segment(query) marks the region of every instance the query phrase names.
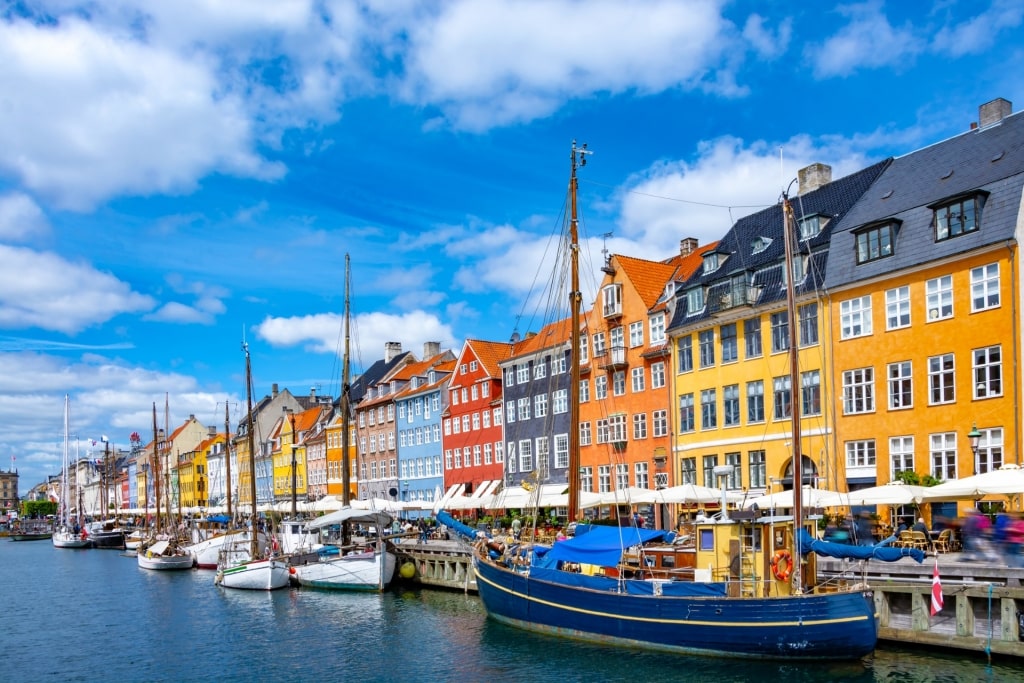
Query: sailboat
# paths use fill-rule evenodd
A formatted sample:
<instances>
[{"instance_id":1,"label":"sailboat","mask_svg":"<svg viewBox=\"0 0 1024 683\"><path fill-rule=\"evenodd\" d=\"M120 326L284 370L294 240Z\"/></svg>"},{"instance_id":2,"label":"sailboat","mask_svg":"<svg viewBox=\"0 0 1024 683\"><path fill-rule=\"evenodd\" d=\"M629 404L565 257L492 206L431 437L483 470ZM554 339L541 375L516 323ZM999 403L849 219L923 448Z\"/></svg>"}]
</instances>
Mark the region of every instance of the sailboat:
<instances>
[{"instance_id":1,"label":"sailboat","mask_svg":"<svg viewBox=\"0 0 1024 683\"><path fill-rule=\"evenodd\" d=\"M256 528L257 520L257 498L254 431L254 417L252 395L251 360L247 344L243 343L246 361L246 381L249 424L248 435L250 500L252 505L251 526L247 540L240 540L234 536L228 536L232 539L221 546L218 567L215 584L230 588L256 590L273 590L286 587L291 582L288 563L276 556L262 557L260 553L259 538Z\"/></svg>"},{"instance_id":2,"label":"sailboat","mask_svg":"<svg viewBox=\"0 0 1024 683\"><path fill-rule=\"evenodd\" d=\"M69 482L68 470L69 466L69 396L65 394L64 410L63 465L58 514L58 527L51 537L54 548L87 548L91 545L88 536L82 533L80 524L76 522L72 527L70 517Z\"/></svg>"},{"instance_id":3,"label":"sailboat","mask_svg":"<svg viewBox=\"0 0 1024 683\"><path fill-rule=\"evenodd\" d=\"M827 554L849 550L877 559L897 559L906 553L876 548L837 547L814 540L805 527L797 483L793 517L760 517L758 512L728 514L723 498L721 518L696 523L693 544L689 547L667 542L667 532L627 526L594 526L543 550L482 540L475 545L473 564L479 593L489 617L512 626L572 638L670 652L729 657L799 660L855 660L875 650L877 630L872 593L862 584L818 584L813 552ZM569 221L572 323L572 388L579 383L580 313L576 190L578 166L585 165L587 149L572 144ZM579 519L579 394L570 390L569 510L573 520ZM801 482L799 401L792 412L794 482ZM787 199L783 202L787 265L792 262L792 212ZM789 325L792 386L798 386L796 325ZM796 319L792 276L786 278L790 320Z\"/></svg>"},{"instance_id":4,"label":"sailboat","mask_svg":"<svg viewBox=\"0 0 1024 683\"><path fill-rule=\"evenodd\" d=\"M390 585L397 563L395 554L388 548L383 536L385 528L393 521L391 516L383 511L356 509L350 506L350 473L349 450L351 438L350 373L350 257L346 254L345 282L344 347L340 408L342 417L342 508L307 523L307 530L324 530L338 525L342 532L341 555L319 555L317 560L293 565L298 585L329 589L355 591L382 591ZM352 524L364 525L369 536L363 544L351 545L349 532Z\"/></svg>"},{"instance_id":5,"label":"sailboat","mask_svg":"<svg viewBox=\"0 0 1024 683\"><path fill-rule=\"evenodd\" d=\"M156 405L154 401L153 408L153 463L155 502L155 523L152 535L140 544L137 551L137 563L140 568L152 570L177 570L190 569L193 565L193 557L178 545L176 535L163 532L161 522L161 475L162 465L158 447L159 442L157 427ZM169 507L166 517L170 522Z\"/></svg>"}]
</instances>

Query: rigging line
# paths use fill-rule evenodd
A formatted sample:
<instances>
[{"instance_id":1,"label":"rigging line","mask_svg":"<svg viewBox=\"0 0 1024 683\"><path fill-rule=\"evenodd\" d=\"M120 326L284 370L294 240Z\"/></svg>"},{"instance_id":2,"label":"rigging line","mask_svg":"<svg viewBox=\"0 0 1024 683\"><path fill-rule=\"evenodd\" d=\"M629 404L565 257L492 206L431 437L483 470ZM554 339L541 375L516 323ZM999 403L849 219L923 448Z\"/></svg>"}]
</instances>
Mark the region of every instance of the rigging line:
<instances>
[{"instance_id":1,"label":"rigging line","mask_svg":"<svg viewBox=\"0 0 1024 683\"><path fill-rule=\"evenodd\" d=\"M622 192L669 201L708 207L713 208L730 209L734 208L741 209L761 209L770 207L773 204L737 205L724 205L692 200L670 197L640 191L633 189L623 189L619 186L602 183L591 179L581 179L579 182L591 184L616 190Z\"/></svg>"}]
</instances>

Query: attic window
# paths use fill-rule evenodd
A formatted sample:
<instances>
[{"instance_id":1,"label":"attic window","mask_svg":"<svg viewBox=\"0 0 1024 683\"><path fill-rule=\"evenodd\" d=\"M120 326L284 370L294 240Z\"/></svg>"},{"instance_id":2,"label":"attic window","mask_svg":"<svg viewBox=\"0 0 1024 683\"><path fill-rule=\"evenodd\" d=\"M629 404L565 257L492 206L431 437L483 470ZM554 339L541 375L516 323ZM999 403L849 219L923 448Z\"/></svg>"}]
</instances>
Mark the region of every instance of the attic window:
<instances>
[{"instance_id":1,"label":"attic window","mask_svg":"<svg viewBox=\"0 0 1024 683\"><path fill-rule=\"evenodd\" d=\"M895 239L899 225L897 221L891 221L886 223L869 226L855 233L857 263L861 264L887 257L893 254Z\"/></svg>"},{"instance_id":2,"label":"attic window","mask_svg":"<svg viewBox=\"0 0 1024 683\"><path fill-rule=\"evenodd\" d=\"M979 227L981 210L984 197L984 193L979 193L966 197L962 197L940 204L931 206L934 212L935 239L937 242L952 238L968 233L977 231Z\"/></svg>"},{"instance_id":3,"label":"attic window","mask_svg":"<svg viewBox=\"0 0 1024 683\"><path fill-rule=\"evenodd\" d=\"M812 238L820 233L828 221L828 217L820 214L815 214L803 218L799 220L800 239L806 240Z\"/></svg>"},{"instance_id":4,"label":"attic window","mask_svg":"<svg viewBox=\"0 0 1024 683\"><path fill-rule=\"evenodd\" d=\"M772 242L772 239L767 237L759 236L752 241L752 254L757 254L762 252L767 249Z\"/></svg>"},{"instance_id":5,"label":"attic window","mask_svg":"<svg viewBox=\"0 0 1024 683\"><path fill-rule=\"evenodd\" d=\"M703 273L711 273L718 269L720 265L719 253L711 251L703 255Z\"/></svg>"},{"instance_id":6,"label":"attic window","mask_svg":"<svg viewBox=\"0 0 1024 683\"><path fill-rule=\"evenodd\" d=\"M704 306L704 291L702 287L696 287L686 291L687 305L687 314L692 315L696 314L703 310Z\"/></svg>"}]
</instances>

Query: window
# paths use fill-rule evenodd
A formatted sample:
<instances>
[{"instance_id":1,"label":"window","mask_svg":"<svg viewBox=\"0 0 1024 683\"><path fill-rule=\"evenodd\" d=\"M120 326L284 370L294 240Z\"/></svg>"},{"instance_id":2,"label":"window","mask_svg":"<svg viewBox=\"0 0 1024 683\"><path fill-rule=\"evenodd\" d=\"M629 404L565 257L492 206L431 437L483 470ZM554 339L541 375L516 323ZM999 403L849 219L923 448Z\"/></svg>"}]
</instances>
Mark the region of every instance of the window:
<instances>
[{"instance_id":1,"label":"window","mask_svg":"<svg viewBox=\"0 0 1024 683\"><path fill-rule=\"evenodd\" d=\"M480 384L481 391L480 392L482 397L486 398L490 395L489 388L490 384L486 381ZM438 409L438 397L436 393L433 398L433 409L436 410Z\"/></svg>"},{"instance_id":2,"label":"window","mask_svg":"<svg viewBox=\"0 0 1024 683\"><path fill-rule=\"evenodd\" d=\"M602 400L607 398L608 390L608 379L606 375L598 375L595 379L595 396L597 400Z\"/></svg>"},{"instance_id":3,"label":"window","mask_svg":"<svg viewBox=\"0 0 1024 683\"><path fill-rule=\"evenodd\" d=\"M702 463L704 478L704 486L709 487L717 487L717 482L715 481L714 468L718 463L717 455L706 455L702 457Z\"/></svg>"},{"instance_id":4,"label":"window","mask_svg":"<svg viewBox=\"0 0 1024 683\"><path fill-rule=\"evenodd\" d=\"M567 367L567 358L564 353L560 353L552 358L551 363L551 374L565 374Z\"/></svg>"},{"instance_id":5,"label":"window","mask_svg":"<svg viewBox=\"0 0 1024 683\"><path fill-rule=\"evenodd\" d=\"M469 363L469 371L472 372L476 372L478 368L478 361L474 360Z\"/></svg>"},{"instance_id":6,"label":"window","mask_svg":"<svg viewBox=\"0 0 1024 683\"><path fill-rule=\"evenodd\" d=\"M680 432L691 432L695 430L694 399L694 393L680 395L679 404L680 426Z\"/></svg>"},{"instance_id":7,"label":"window","mask_svg":"<svg viewBox=\"0 0 1024 683\"><path fill-rule=\"evenodd\" d=\"M956 463L956 432L930 434L930 454L932 466L931 476L944 481L955 479L957 470Z\"/></svg>"},{"instance_id":8,"label":"window","mask_svg":"<svg viewBox=\"0 0 1024 683\"><path fill-rule=\"evenodd\" d=\"M552 414L562 414L567 412L568 408L567 389L560 389L552 392Z\"/></svg>"},{"instance_id":9,"label":"window","mask_svg":"<svg viewBox=\"0 0 1024 683\"><path fill-rule=\"evenodd\" d=\"M647 437L647 417L646 413L637 413L633 415L633 440L646 439Z\"/></svg>"},{"instance_id":10,"label":"window","mask_svg":"<svg viewBox=\"0 0 1024 683\"><path fill-rule=\"evenodd\" d=\"M974 399L997 397L1002 395L1001 374L1001 348L999 345L980 349L973 350L974 392Z\"/></svg>"},{"instance_id":11,"label":"window","mask_svg":"<svg viewBox=\"0 0 1024 683\"><path fill-rule=\"evenodd\" d=\"M749 488L764 488L766 485L766 471L765 450L753 450L748 452Z\"/></svg>"},{"instance_id":12,"label":"window","mask_svg":"<svg viewBox=\"0 0 1024 683\"><path fill-rule=\"evenodd\" d=\"M814 415L821 415L821 396L820 371L816 370L801 373L801 378L802 392L801 397L802 401L801 408L803 416Z\"/></svg>"},{"instance_id":13,"label":"window","mask_svg":"<svg viewBox=\"0 0 1024 683\"><path fill-rule=\"evenodd\" d=\"M999 266L996 262L988 265L971 269L970 273L971 291L971 311L975 312L998 307L1000 303L1000 290Z\"/></svg>"},{"instance_id":14,"label":"window","mask_svg":"<svg viewBox=\"0 0 1024 683\"><path fill-rule=\"evenodd\" d=\"M875 442L872 438L866 440L850 441L845 443L846 457L846 466L849 468L862 467L874 467L876 461Z\"/></svg>"},{"instance_id":15,"label":"window","mask_svg":"<svg viewBox=\"0 0 1024 683\"><path fill-rule=\"evenodd\" d=\"M711 251L713 252L708 252L703 255L702 264L703 273L709 273L713 272L719 268L720 264L719 253Z\"/></svg>"},{"instance_id":16,"label":"window","mask_svg":"<svg viewBox=\"0 0 1024 683\"><path fill-rule=\"evenodd\" d=\"M694 315L702 311L704 307L704 295L702 287L697 287L686 291L687 309L687 315Z\"/></svg>"},{"instance_id":17,"label":"window","mask_svg":"<svg viewBox=\"0 0 1024 683\"><path fill-rule=\"evenodd\" d=\"M643 345L643 331L643 321L636 321L629 324L629 344L631 348L638 347Z\"/></svg>"},{"instance_id":18,"label":"window","mask_svg":"<svg viewBox=\"0 0 1024 683\"><path fill-rule=\"evenodd\" d=\"M648 462L636 462L634 465L635 481L635 485L640 488L649 488L649 477Z\"/></svg>"},{"instance_id":19,"label":"window","mask_svg":"<svg viewBox=\"0 0 1024 683\"><path fill-rule=\"evenodd\" d=\"M934 405L951 403L955 401L955 376L954 355L952 353L928 358L929 388L929 404Z\"/></svg>"},{"instance_id":20,"label":"window","mask_svg":"<svg viewBox=\"0 0 1024 683\"><path fill-rule=\"evenodd\" d=\"M581 364L589 362L588 361L589 344L587 335L581 335L579 353L580 351L580 360Z\"/></svg>"},{"instance_id":21,"label":"window","mask_svg":"<svg viewBox=\"0 0 1024 683\"><path fill-rule=\"evenodd\" d=\"M952 275L946 275L926 282L926 300L927 318L929 322L953 317L953 298Z\"/></svg>"},{"instance_id":22,"label":"window","mask_svg":"<svg viewBox=\"0 0 1024 683\"><path fill-rule=\"evenodd\" d=\"M788 312L782 311L783 312L772 313L770 317L772 344L772 353L786 351L789 347L789 341L788 337L789 331L788 316Z\"/></svg>"},{"instance_id":23,"label":"window","mask_svg":"<svg viewBox=\"0 0 1024 683\"><path fill-rule=\"evenodd\" d=\"M500 426L502 423L502 409L500 406L493 409L493 422L492 420L494 426Z\"/></svg>"},{"instance_id":24,"label":"window","mask_svg":"<svg viewBox=\"0 0 1024 683\"><path fill-rule=\"evenodd\" d=\"M843 374L843 394L844 414L854 414L870 412L874 411L873 386L873 368L869 367L846 371Z\"/></svg>"},{"instance_id":25,"label":"window","mask_svg":"<svg viewBox=\"0 0 1024 683\"><path fill-rule=\"evenodd\" d=\"M550 475L550 468L549 447L548 436L536 437L536 459L539 476L540 481L547 481Z\"/></svg>"},{"instance_id":26,"label":"window","mask_svg":"<svg viewBox=\"0 0 1024 683\"><path fill-rule=\"evenodd\" d=\"M935 208L934 218L935 222L935 241L940 241L978 230L978 219L979 207L977 197L969 197Z\"/></svg>"},{"instance_id":27,"label":"window","mask_svg":"<svg viewBox=\"0 0 1024 683\"><path fill-rule=\"evenodd\" d=\"M745 358L752 358L759 357L763 354L762 347L760 318L752 318L744 321Z\"/></svg>"},{"instance_id":28,"label":"window","mask_svg":"<svg viewBox=\"0 0 1024 683\"><path fill-rule=\"evenodd\" d=\"M910 297L908 285L888 290L885 292L886 305L886 330L892 330L910 326Z\"/></svg>"},{"instance_id":29,"label":"window","mask_svg":"<svg viewBox=\"0 0 1024 683\"><path fill-rule=\"evenodd\" d=\"M580 467L580 485L582 490L587 491L593 491L593 466Z\"/></svg>"},{"instance_id":30,"label":"window","mask_svg":"<svg viewBox=\"0 0 1024 683\"><path fill-rule=\"evenodd\" d=\"M705 368L713 366L715 362L714 343L714 330L704 330L699 333L699 345L700 367Z\"/></svg>"},{"instance_id":31,"label":"window","mask_svg":"<svg viewBox=\"0 0 1024 683\"><path fill-rule=\"evenodd\" d=\"M598 468L598 493L607 493L611 491L611 469L610 465L600 465Z\"/></svg>"},{"instance_id":32,"label":"window","mask_svg":"<svg viewBox=\"0 0 1024 683\"><path fill-rule=\"evenodd\" d=\"M519 440L518 446L519 452L519 471L525 473L530 472L534 469L533 462L533 458L532 454L533 444L531 440L527 439Z\"/></svg>"},{"instance_id":33,"label":"window","mask_svg":"<svg viewBox=\"0 0 1024 683\"><path fill-rule=\"evenodd\" d=\"M734 384L723 387L723 426L734 426L740 424L740 409L739 384Z\"/></svg>"},{"instance_id":34,"label":"window","mask_svg":"<svg viewBox=\"0 0 1024 683\"><path fill-rule=\"evenodd\" d=\"M514 381L515 373L514 368L508 368L505 373L505 386L514 386Z\"/></svg>"},{"instance_id":35,"label":"window","mask_svg":"<svg viewBox=\"0 0 1024 683\"><path fill-rule=\"evenodd\" d=\"M975 473L979 474L997 470L1003 465L1003 430L999 428L979 430L981 434L975 459Z\"/></svg>"},{"instance_id":36,"label":"window","mask_svg":"<svg viewBox=\"0 0 1024 683\"><path fill-rule=\"evenodd\" d=\"M664 313L659 313L652 315L649 319L649 326L650 342L652 345L664 343L666 338L665 333L665 317Z\"/></svg>"},{"instance_id":37,"label":"window","mask_svg":"<svg viewBox=\"0 0 1024 683\"><path fill-rule=\"evenodd\" d=\"M912 380L912 364L909 360L895 363L888 364L887 369L888 393L888 406L890 410L904 409L913 407Z\"/></svg>"},{"instance_id":38,"label":"window","mask_svg":"<svg viewBox=\"0 0 1024 683\"><path fill-rule=\"evenodd\" d=\"M510 424L515 422L516 415L515 402L513 401L508 401L506 404L506 410L507 422Z\"/></svg>"},{"instance_id":39,"label":"window","mask_svg":"<svg viewBox=\"0 0 1024 683\"><path fill-rule=\"evenodd\" d=\"M613 396L621 396L626 394L626 387L625 370L618 370L613 372L612 380L613 384Z\"/></svg>"},{"instance_id":40,"label":"window","mask_svg":"<svg viewBox=\"0 0 1024 683\"><path fill-rule=\"evenodd\" d=\"M889 439L890 462L891 466L890 479L895 480L898 474L905 471L910 472L914 471L914 436L896 436Z\"/></svg>"},{"instance_id":41,"label":"window","mask_svg":"<svg viewBox=\"0 0 1024 683\"><path fill-rule=\"evenodd\" d=\"M742 479L741 456L741 452L725 453L725 464L733 467L732 472L726 477L725 488L732 490L742 489Z\"/></svg>"},{"instance_id":42,"label":"window","mask_svg":"<svg viewBox=\"0 0 1024 683\"><path fill-rule=\"evenodd\" d=\"M666 383L665 362L659 362L651 365L651 383L652 389L656 389L664 387Z\"/></svg>"},{"instance_id":43,"label":"window","mask_svg":"<svg viewBox=\"0 0 1024 683\"><path fill-rule=\"evenodd\" d=\"M609 432L609 440L614 443L626 442L626 414L618 414L609 416L608 420Z\"/></svg>"},{"instance_id":44,"label":"window","mask_svg":"<svg viewBox=\"0 0 1024 683\"><path fill-rule=\"evenodd\" d=\"M495 463L503 463L505 459L504 458L504 442L494 442L494 453Z\"/></svg>"},{"instance_id":45,"label":"window","mask_svg":"<svg viewBox=\"0 0 1024 683\"><path fill-rule=\"evenodd\" d=\"M712 389L701 390L702 428L703 429L713 429L717 427L717 410L716 389Z\"/></svg>"},{"instance_id":46,"label":"window","mask_svg":"<svg viewBox=\"0 0 1024 683\"><path fill-rule=\"evenodd\" d=\"M799 219L798 223L800 239L805 240L809 239L819 234L824 224L827 223L828 218L817 214Z\"/></svg>"},{"instance_id":47,"label":"window","mask_svg":"<svg viewBox=\"0 0 1024 683\"><path fill-rule=\"evenodd\" d=\"M624 332L623 327L619 326L611 329L609 333L610 335L610 345L613 356L613 362L624 362L625 358L625 351Z\"/></svg>"},{"instance_id":48,"label":"window","mask_svg":"<svg viewBox=\"0 0 1024 683\"><path fill-rule=\"evenodd\" d=\"M491 424L491 414L489 410L485 410L481 412L482 428L485 429L490 428Z\"/></svg>"},{"instance_id":49,"label":"window","mask_svg":"<svg viewBox=\"0 0 1024 683\"><path fill-rule=\"evenodd\" d=\"M462 415L462 432L466 433L470 432L470 415Z\"/></svg>"},{"instance_id":50,"label":"window","mask_svg":"<svg viewBox=\"0 0 1024 683\"><path fill-rule=\"evenodd\" d=\"M815 301L800 307L798 312L799 322L799 333L800 337L799 342L800 346L810 346L818 343L818 305Z\"/></svg>"},{"instance_id":51,"label":"window","mask_svg":"<svg viewBox=\"0 0 1024 683\"><path fill-rule=\"evenodd\" d=\"M747 390L747 403L748 423L759 423L765 421L764 402L764 385L762 380L757 380L752 382L748 382L746 386Z\"/></svg>"},{"instance_id":52,"label":"window","mask_svg":"<svg viewBox=\"0 0 1024 683\"><path fill-rule=\"evenodd\" d=\"M602 290L602 309L604 318L621 314L622 308L622 288L621 284L612 284L605 286Z\"/></svg>"},{"instance_id":53,"label":"window","mask_svg":"<svg viewBox=\"0 0 1024 683\"><path fill-rule=\"evenodd\" d=\"M548 394L539 394L534 397L534 416L537 418L541 418L546 416L548 407Z\"/></svg>"},{"instance_id":54,"label":"window","mask_svg":"<svg viewBox=\"0 0 1024 683\"><path fill-rule=\"evenodd\" d=\"M510 473L516 473L517 469L516 447L515 442L509 441L507 448L508 457L507 464L507 471Z\"/></svg>"},{"instance_id":55,"label":"window","mask_svg":"<svg viewBox=\"0 0 1024 683\"><path fill-rule=\"evenodd\" d=\"M688 372L693 370L692 346L692 338L689 334L679 338L677 344L677 365L679 373Z\"/></svg>"},{"instance_id":56,"label":"window","mask_svg":"<svg viewBox=\"0 0 1024 683\"><path fill-rule=\"evenodd\" d=\"M645 391L645 369L642 365L641 367L632 368L630 372L631 376L631 391L634 393L639 393Z\"/></svg>"},{"instance_id":57,"label":"window","mask_svg":"<svg viewBox=\"0 0 1024 683\"><path fill-rule=\"evenodd\" d=\"M697 484L696 465L696 457L686 457L681 459L680 464L680 480L681 484Z\"/></svg>"},{"instance_id":58,"label":"window","mask_svg":"<svg viewBox=\"0 0 1024 683\"><path fill-rule=\"evenodd\" d=\"M529 365L526 363L516 366L516 372L517 384L523 384L529 381L530 374L529 373Z\"/></svg>"},{"instance_id":59,"label":"window","mask_svg":"<svg viewBox=\"0 0 1024 683\"><path fill-rule=\"evenodd\" d=\"M523 397L518 399L517 404L518 409L517 416L518 421L522 421L530 419L530 397Z\"/></svg>"},{"instance_id":60,"label":"window","mask_svg":"<svg viewBox=\"0 0 1024 683\"><path fill-rule=\"evenodd\" d=\"M861 264L887 257L892 255L896 228L896 224L891 222L882 225L871 227L855 233L856 241L856 251L857 263Z\"/></svg>"},{"instance_id":61,"label":"window","mask_svg":"<svg viewBox=\"0 0 1024 683\"><path fill-rule=\"evenodd\" d=\"M594 358L604 356L606 352L605 333L603 332L595 332L593 336Z\"/></svg>"},{"instance_id":62,"label":"window","mask_svg":"<svg viewBox=\"0 0 1024 683\"><path fill-rule=\"evenodd\" d=\"M585 379L581 379L579 383L579 399L580 403L588 403L590 395L589 384L589 380Z\"/></svg>"},{"instance_id":63,"label":"window","mask_svg":"<svg viewBox=\"0 0 1024 683\"><path fill-rule=\"evenodd\" d=\"M488 465L492 464L492 443L485 443L483 446L483 454L484 464Z\"/></svg>"},{"instance_id":64,"label":"window","mask_svg":"<svg viewBox=\"0 0 1024 683\"><path fill-rule=\"evenodd\" d=\"M791 414L792 407L791 402L791 380L789 376L786 376L773 378L773 418L777 420L789 418Z\"/></svg>"},{"instance_id":65,"label":"window","mask_svg":"<svg viewBox=\"0 0 1024 683\"><path fill-rule=\"evenodd\" d=\"M840 317L841 339L872 335L871 306L871 299L870 295L840 302Z\"/></svg>"},{"instance_id":66,"label":"window","mask_svg":"<svg viewBox=\"0 0 1024 683\"><path fill-rule=\"evenodd\" d=\"M662 409L653 411L652 416L653 437L665 437L668 433L668 427L667 410Z\"/></svg>"},{"instance_id":67,"label":"window","mask_svg":"<svg viewBox=\"0 0 1024 683\"><path fill-rule=\"evenodd\" d=\"M580 433L580 445L583 446L590 445L592 441L592 436L591 423L588 421L583 421L579 423Z\"/></svg>"},{"instance_id":68,"label":"window","mask_svg":"<svg viewBox=\"0 0 1024 683\"><path fill-rule=\"evenodd\" d=\"M737 327L735 323L721 325L720 331L722 354L722 362L724 363L737 361L738 355Z\"/></svg>"}]
</instances>

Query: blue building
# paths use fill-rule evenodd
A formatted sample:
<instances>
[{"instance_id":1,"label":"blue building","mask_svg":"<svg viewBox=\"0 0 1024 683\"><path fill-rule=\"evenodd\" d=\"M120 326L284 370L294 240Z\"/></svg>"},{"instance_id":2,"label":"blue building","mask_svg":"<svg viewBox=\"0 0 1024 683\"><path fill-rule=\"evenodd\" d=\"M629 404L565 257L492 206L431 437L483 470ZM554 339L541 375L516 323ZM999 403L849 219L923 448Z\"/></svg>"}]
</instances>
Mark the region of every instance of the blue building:
<instances>
[{"instance_id":1,"label":"blue building","mask_svg":"<svg viewBox=\"0 0 1024 683\"><path fill-rule=\"evenodd\" d=\"M437 356L425 363L411 365L416 373L409 377L407 386L395 396L397 416L399 480L401 500L405 502L419 502L423 508L428 508L444 488L444 474L442 456L441 417L448 404L447 384L456 363L449 351L442 356ZM425 516L429 514L425 509L417 510L413 509L408 512L411 517Z\"/></svg>"}]
</instances>

